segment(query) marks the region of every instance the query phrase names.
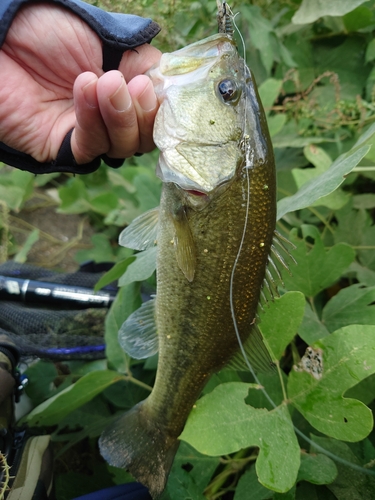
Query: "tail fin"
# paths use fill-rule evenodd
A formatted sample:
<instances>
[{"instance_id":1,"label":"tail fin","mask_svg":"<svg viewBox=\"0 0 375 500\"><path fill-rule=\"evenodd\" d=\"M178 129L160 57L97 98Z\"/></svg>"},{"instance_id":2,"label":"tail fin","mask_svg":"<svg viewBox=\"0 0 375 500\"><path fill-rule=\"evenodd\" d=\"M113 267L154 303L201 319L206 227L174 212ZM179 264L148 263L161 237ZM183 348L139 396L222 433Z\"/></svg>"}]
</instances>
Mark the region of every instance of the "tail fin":
<instances>
[{"instance_id":1,"label":"tail fin","mask_svg":"<svg viewBox=\"0 0 375 500\"><path fill-rule=\"evenodd\" d=\"M148 488L153 499L158 499L164 490L173 461L180 441L167 435L161 426L157 426L147 414L145 400L134 407L112 423L103 432L99 441L100 452L107 462L111 465L129 470L134 477Z\"/></svg>"}]
</instances>

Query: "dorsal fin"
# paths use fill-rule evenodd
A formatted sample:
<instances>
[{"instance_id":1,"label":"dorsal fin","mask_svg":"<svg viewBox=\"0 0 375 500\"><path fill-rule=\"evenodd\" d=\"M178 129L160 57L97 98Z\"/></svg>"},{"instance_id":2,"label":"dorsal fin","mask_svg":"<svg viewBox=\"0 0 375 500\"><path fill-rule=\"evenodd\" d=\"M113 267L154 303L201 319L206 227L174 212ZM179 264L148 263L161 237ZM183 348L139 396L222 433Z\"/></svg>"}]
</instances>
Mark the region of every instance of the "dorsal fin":
<instances>
[{"instance_id":1,"label":"dorsal fin","mask_svg":"<svg viewBox=\"0 0 375 500\"><path fill-rule=\"evenodd\" d=\"M119 331L119 342L121 347L134 359L142 359L147 358L157 353L159 348L157 330L155 320L155 298L141 304L141 307L131 314L122 325Z\"/></svg>"},{"instance_id":2,"label":"dorsal fin","mask_svg":"<svg viewBox=\"0 0 375 500\"><path fill-rule=\"evenodd\" d=\"M159 207L147 211L136 218L120 233L119 240L119 245L136 250L145 250L155 245L157 240L159 217Z\"/></svg>"}]
</instances>

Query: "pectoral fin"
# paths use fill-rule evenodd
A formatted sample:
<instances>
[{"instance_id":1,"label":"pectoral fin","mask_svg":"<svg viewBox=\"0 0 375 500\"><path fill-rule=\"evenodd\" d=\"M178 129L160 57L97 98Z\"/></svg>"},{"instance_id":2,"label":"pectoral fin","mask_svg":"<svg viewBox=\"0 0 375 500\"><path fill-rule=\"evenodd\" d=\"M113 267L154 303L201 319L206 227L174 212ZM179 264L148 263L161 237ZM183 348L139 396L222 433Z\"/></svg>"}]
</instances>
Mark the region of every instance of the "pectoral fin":
<instances>
[{"instance_id":1,"label":"pectoral fin","mask_svg":"<svg viewBox=\"0 0 375 500\"><path fill-rule=\"evenodd\" d=\"M159 207L147 211L133 220L129 226L122 231L119 237L119 245L136 250L145 250L155 245L157 239L159 220Z\"/></svg>"},{"instance_id":2,"label":"pectoral fin","mask_svg":"<svg viewBox=\"0 0 375 500\"><path fill-rule=\"evenodd\" d=\"M141 307L131 314L122 325L119 331L119 342L122 348L133 358L138 359L142 359L150 357L158 352L158 338L155 320L155 298L142 304Z\"/></svg>"},{"instance_id":3,"label":"pectoral fin","mask_svg":"<svg viewBox=\"0 0 375 500\"><path fill-rule=\"evenodd\" d=\"M196 250L194 241L185 209L184 207L180 207L173 216L173 222L175 231L174 242L176 250L176 257L178 265L189 282L193 282L196 265Z\"/></svg>"}]
</instances>

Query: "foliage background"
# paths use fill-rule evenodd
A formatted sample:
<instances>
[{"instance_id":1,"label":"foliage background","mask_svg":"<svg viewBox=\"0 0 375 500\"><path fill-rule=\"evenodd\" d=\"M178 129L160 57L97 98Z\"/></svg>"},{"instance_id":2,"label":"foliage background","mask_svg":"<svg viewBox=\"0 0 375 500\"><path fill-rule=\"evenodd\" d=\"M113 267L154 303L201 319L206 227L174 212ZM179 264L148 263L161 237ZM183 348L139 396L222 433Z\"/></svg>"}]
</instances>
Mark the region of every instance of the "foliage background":
<instances>
[{"instance_id":1,"label":"foliage background","mask_svg":"<svg viewBox=\"0 0 375 500\"><path fill-rule=\"evenodd\" d=\"M375 177L373 137L375 82L375 0L333 0L324 3L317 0L256 0L231 3L232 11L241 13L236 20L245 39L248 63L256 77L267 116L275 151L278 179L279 214L278 230L294 242L297 266L292 266L292 277L285 273L282 297L265 310L260 326L280 366L280 377L260 376L260 381L276 405L274 409L248 373L225 370L212 378L188 423L165 494L172 499L232 499L238 500L285 499L366 499L375 498L375 479L370 473L375 462L375 440L372 416L375 392ZM66 500L109 485L132 480L128 473L107 466L97 453L97 438L114 413L126 410L147 396L154 379L156 360L152 358L143 363L133 361L117 347L117 330L128 315L140 305L140 282L146 281L147 291L154 289L154 255L132 256L132 252L117 245L119 231L144 211L158 205L160 182L154 175L157 152L128 160L118 171L102 166L98 172L86 176L52 175L37 177L2 166L0 182L1 261L12 258L20 262L35 260L35 250L43 242L54 248L47 262L55 268L65 269L66 260L80 262L90 259L117 263L110 278L121 276L123 286L106 320L107 359L90 363L76 362L53 364L43 360L29 367L30 386L27 390L34 407L27 421L52 433L56 449L56 492L58 500ZM107 9L150 16L164 28L154 43L162 50L170 51L216 32L216 1L163 1L106 0L90 2ZM25 215L41 208L54 216L54 210L69 220L75 229L65 242L40 227L39 221L25 222ZM323 375L319 380L305 370L298 372L291 367L299 362L309 344L324 357ZM294 433L290 423L310 438L310 443ZM354 158L361 146L354 146L360 137L367 149ZM236 415L243 415L245 427L236 423ZM301 188L302 198L289 198ZM336 462L338 457L354 465ZM333 188L329 189L330 174Z\"/></svg>"}]
</instances>

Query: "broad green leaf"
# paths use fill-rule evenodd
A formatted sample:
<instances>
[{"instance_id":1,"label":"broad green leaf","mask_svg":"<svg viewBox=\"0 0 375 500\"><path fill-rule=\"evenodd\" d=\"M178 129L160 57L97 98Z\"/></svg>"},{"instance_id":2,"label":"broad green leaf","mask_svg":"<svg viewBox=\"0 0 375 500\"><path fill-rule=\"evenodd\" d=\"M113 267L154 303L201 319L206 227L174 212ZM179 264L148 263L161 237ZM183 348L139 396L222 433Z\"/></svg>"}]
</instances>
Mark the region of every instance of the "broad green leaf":
<instances>
[{"instance_id":1,"label":"broad green leaf","mask_svg":"<svg viewBox=\"0 0 375 500\"><path fill-rule=\"evenodd\" d=\"M289 292L276 299L260 314L260 320L259 327L267 343L275 357L279 361L284 351L295 335L304 315L305 303L305 299L303 294L299 292Z\"/></svg>"},{"instance_id":2,"label":"broad green leaf","mask_svg":"<svg viewBox=\"0 0 375 500\"><path fill-rule=\"evenodd\" d=\"M360 265L357 261L353 262L349 268L349 272L353 272L356 273L357 278L359 282L363 285L370 287L375 286L375 271L373 271L365 267Z\"/></svg>"},{"instance_id":3,"label":"broad green leaf","mask_svg":"<svg viewBox=\"0 0 375 500\"><path fill-rule=\"evenodd\" d=\"M131 256L127 258L118 262L107 272L103 275L95 285L94 290L97 291L115 281L119 279L125 272L130 263L135 260L135 256ZM132 253L131 249L128 253Z\"/></svg>"},{"instance_id":4,"label":"broad green leaf","mask_svg":"<svg viewBox=\"0 0 375 500\"><path fill-rule=\"evenodd\" d=\"M264 108L267 115L269 114L269 110L273 105L279 95L281 91L282 85L283 84L282 80L278 80L273 78L270 78L265 81L259 86L259 94Z\"/></svg>"},{"instance_id":5,"label":"broad green leaf","mask_svg":"<svg viewBox=\"0 0 375 500\"><path fill-rule=\"evenodd\" d=\"M365 40L356 36L344 38L343 42L327 50L327 44L319 44L314 47L315 70L317 74L322 74L327 71L333 72L338 76L340 85L340 99L347 100L355 100L357 94L360 94L366 82L369 72L369 68L365 66L364 53L366 46ZM333 85L326 85L315 87L310 96L317 100L319 105L328 112L335 108L335 90ZM356 57L348 58L348 53L355 53ZM321 118L324 118L324 114Z\"/></svg>"},{"instance_id":6,"label":"broad green leaf","mask_svg":"<svg viewBox=\"0 0 375 500\"><path fill-rule=\"evenodd\" d=\"M360 382L356 385L351 388L345 393L345 397L357 399L367 405L368 405L374 400L375 375L371 375ZM370 458L375 458L375 454Z\"/></svg>"},{"instance_id":7,"label":"broad green leaf","mask_svg":"<svg viewBox=\"0 0 375 500\"><path fill-rule=\"evenodd\" d=\"M296 489L296 485L294 485L290 490L284 493L275 493L273 497L274 500L295 500Z\"/></svg>"},{"instance_id":8,"label":"broad green leaf","mask_svg":"<svg viewBox=\"0 0 375 500\"><path fill-rule=\"evenodd\" d=\"M313 179L302 186L300 190L294 195L284 198L278 202L278 219L282 218L286 213L304 208L312 205L320 198L331 193L341 185L344 180L346 175L353 169L366 154L370 148L369 146L364 146L357 149L351 150L347 153L340 156L333 163L328 170L318 177Z\"/></svg>"},{"instance_id":9,"label":"broad green leaf","mask_svg":"<svg viewBox=\"0 0 375 500\"><path fill-rule=\"evenodd\" d=\"M127 268L124 275L120 278L119 283L120 286L124 286L136 281L138 282L143 281L150 277L156 269L156 264L157 248L156 246L138 253L134 255L136 257L135 261L130 264Z\"/></svg>"},{"instance_id":10,"label":"broad green leaf","mask_svg":"<svg viewBox=\"0 0 375 500\"><path fill-rule=\"evenodd\" d=\"M69 413L86 403L104 390L104 389L122 378L117 372L107 370L105 371L93 372L86 375L81 378L74 384L42 403L31 411L23 420L31 426L35 425L42 426L40 425L48 426L56 424Z\"/></svg>"},{"instance_id":11,"label":"broad green leaf","mask_svg":"<svg viewBox=\"0 0 375 500\"><path fill-rule=\"evenodd\" d=\"M24 190L16 186L10 186L12 187L0 185L0 198L1 202L5 204L9 208L13 210L18 211L23 203L24 195Z\"/></svg>"},{"instance_id":12,"label":"broad green leaf","mask_svg":"<svg viewBox=\"0 0 375 500\"><path fill-rule=\"evenodd\" d=\"M291 402L313 426L321 432L337 439L353 442L358 441L366 437L372 429L373 423L372 413L364 404L357 400L342 397L344 393L363 379L375 373L375 340L374 327L353 325L341 329L313 344L314 354L313 361L310 365L315 367L319 365L320 369L313 372L307 367L298 371L292 370L289 376L288 391L288 396ZM315 356L321 357L321 363L315 360Z\"/></svg>"},{"instance_id":13,"label":"broad green leaf","mask_svg":"<svg viewBox=\"0 0 375 500\"><path fill-rule=\"evenodd\" d=\"M297 248L293 251L293 255L299 265L293 267L293 276L285 274L284 279L285 284L288 290L298 290L304 293L308 297L313 297L318 293L336 282L354 259L355 255L355 251L348 245L342 243L335 245L328 251L326 251L320 236L318 229L314 226L303 225L301 228L303 237L303 240L298 239L296 229L291 232L290 238ZM311 241L314 242L311 249Z\"/></svg>"},{"instance_id":14,"label":"broad green leaf","mask_svg":"<svg viewBox=\"0 0 375 500\"><path fill-rule=\"evenodd\" d=\"M281 405L284 399L284 396L278 372L276 370L268 373L259 373L256 375L261 386L252 385L254 390L250 390L245 402L255 408L265 408L271 411L274 407L274 405ZM287 380L287 376L282 372L281 372L283 379L284 386L286 386ZM255 390L264 388L266 390Z\"/></svg>"},{"instance_id":15,"label":"broad green leaf","mask_svg":"<svg viewBox=\"0 0 375 500\"><path fill-rule=\"evenodd\" d=\"M56 387L53 383L58 374L55 364L49 361L43 360L39 360L37 363L33 364L27 368L26 374L29 380L26 389L27 396L31 399L34 406L40 404L56 392Z\"/></svg>"},{"instance_id":16,"label":"broad green leaf","mask_svg":"<svg viewBox=\"0 0 375 500\"><path fill-rule=\"evenodd\" d=\"M368 45L366 51L366 63L367 63L374 60L375 58L375 39L373 39Z\"/></svg>"},{"instance_id":17,"label":"broad green leaf","mask_svg":"<svg viewBox=\"0 0 375 500\"><path fill-rule=\"evenodd\" d=\"M362 29L367 27L374 23L373 18L373 12L368 7L364 6L360 6L355 9L344 16L343 19L345 27L348 32L354 32Z\"/></svg>"},{"instance_id":18,"label":"broad green leaf","mask_svg":"<svg viewBox=\"0 0 375 500\"><path fill-rule=\"evenodd\" d=\"M369 193L365 193L367 194L361 194L353 195L353 207L357 209L370 209L375 208L375 194Z\"/></svg>"},{"instance_id":19,"label":"broad green leaf","mask_svg":"<svg viewBox=\"0 0 375 500\"><path fill-rule=\"evenodd\" d=\"M304 316L301 324L298 330L298 335L309 345L320 339L329 335L329 332L325 326L320 320L315 311L313 311L310 305L306 303Z\"/></svg>"},{"instance_id":20,"label":"broad green leaf","mask_svg":"<svg viewBox=\"0 0 375 500\"><path fill-rule=\"evenodd\" d=\"M301 6L292 18L292 22L296 24L309 24L324 16L342 16L346 14L367 1L368 0L331 0L328 2L324 0L303 0Z\"/></svg>"},{"instance_id":21,"label":"broad green leaf","mask_svg":"<svg viewBox=\"0 0 375 500\"><path fill-rule=\"evenodd\" d=\"M309 145L304 148L304 152L305 156L310 163L314 165L315 168L293 169L292 173L298 189L300 189L303 185L327 171L332 163L332 161L328 154L322 149L314 145ZM337 189L331 193L316 200L311 206L326 206L334 210L340 209L343 206L348 202L348 194L346 194L341 190Z\"/></svg>"},{"instance_id":22,"label":"broad green leaf","mask_svg":"<svg viewBox=\"0 0 375 500\"><path fill-rule=\"evenodd\" d=\"M109 312L106 317L105 326L106 356L111 367L113 367L121 373L127 373L129 368L130 358L121 348L118 341L118 333L120 328L123 323L132 312L139 308L141 304L140 289L140 285L137 281L120 288L115 300L112 305Z\"/></svg>"},{"instance_id":23,"label":"broad green leaf","mask_svg":"<svg viewBox=\"0 0 375 500\"><path fill-rule=\"evenodd\" d=\"M278 407L271 411L253 408L245 403L249 388L248 384L234 382L220 385L197 402L189 417L180 439L187 442L202 453L214 456L231 453L250 446L256 446L260 448L259 454L256 464L257 475L262 485L277 492L286 492L292 487L296 479L300 462L300 452L287 407L283 405ZM288 461L284 460L288 455Z\"/></svg>"},{"instance_id":24,"label":"broad green leaf","mask_svg":"<svg viewBox=\"0 0 375 500\"><path fill-rule=\"evenodd\" d=\"M334 462L324 454L313 454L301 453L301 463L297 481L307 481L316 484L328 484L333 482L337 476L337 469Z\"/></svg>"},{"instance_id":25,"label":"broad green leaf","mask_svg":"<svg viewBox=\"0 0 375 500\"><path fill-rule=\"evenodd\" d=\"M61 204L57 211L60 213L77 213L88 212L90 205L88 200L88 196L85 184L81 178L75 177L70 179L66 184L59 188L58 192L61 202Z\"/></svg>"},{"instance_id":26,"label":"broad green leaf","mask_svg":"<svg viewBox=\"0 0 375 500\"><path fill-rule=\"evenodd\" d=\"M208 484L213 474L221 462L219 457L210 457L197 452L198 451L182 441L180 445L172 466L171 476L179 476L182 470L186 471L187 468L190 477L198 490L199 491L203 491ZM170 479L166 485L172 499L177 498L184 498L177 495L173 495L173 485L174 481Z\"/></svg>"},{"instance_id":27,"label":"broad green leaf","mask_svg":"<svg viewBox=\"0 0 375 500\"><path fill-rule=\"evenodd\" d=\"M241 476L235 491L234 500L267 500L273 498L273 492L263 486L258 480L254 466L251 469Z\"/></svg>"},{"instance_id":28,"label":"broad green leaf","mask_svg":"<svg viewBox=\"0 0 375 500\"><path fill-rule=\"evenodd\" d=\"M82 263L89 260L92 260L99 263L113 261L115 258L112 247L108 238L105 234L97 233L91 237L92 248L85 250L78 250L76 253L75 258L77 262Z\"/></svg>"},{"instance_id":29,"label":"broad green leaf","mask_svg":"<svg viewBox=\"0 0 375 500\"><path fill-rule=\"evenodd\" d=\"M347 466L337 461L336 466L338 470L338 476L336 480L329 484L327 486L337 499L342 500L352 500L356 499L361 500L373 498L375 489L375 478L366 474L366 469L361 473L358 467L361 467L361 462L349 446L345 443L333 439L311 435L313 442L349 463ZM313 444L310 452L316 451ZM355 468L350 467L351 462Z\"/></svg>"},{"instance_id":30,"label":"broad green leaf","mask_svg":"<svg viewBox=\"0 0 375 500\"><path fill-rule=\"evenodd\" d=\"M346 325L354 324L363 325L375 325L375 287L366 287L359 283L350 286L339 291L326 305L323 310L322 317L322 322L330 332L334 331Z\"/></svg>"},{"instance_id":31,"label":"broad green leaf","mask_svg":"<svg viewBox=\"0 0 375 500\"><path fill-rule=\"evenodd\" d=\"M280 132L283 128L287 120L286 115L284 114L278 114L271 116L267 117L268 126L271 138L272 137L273 137Z\"/></svg>"},{"instance_id":32,"label":"broad green leaf","mask_svg":"<svg viewBox=\"0 0 375 500\"><path fill-rule=\"evenodd\" d=\"M270 21L262 16L260 8L258 6L248 5L242 12L249 26L249 31L252 44L259 50L261 60L268 74L270 71L274 60L273 43L272 37L273 33L273 27Z\"/></svg>"}]
</instances>

